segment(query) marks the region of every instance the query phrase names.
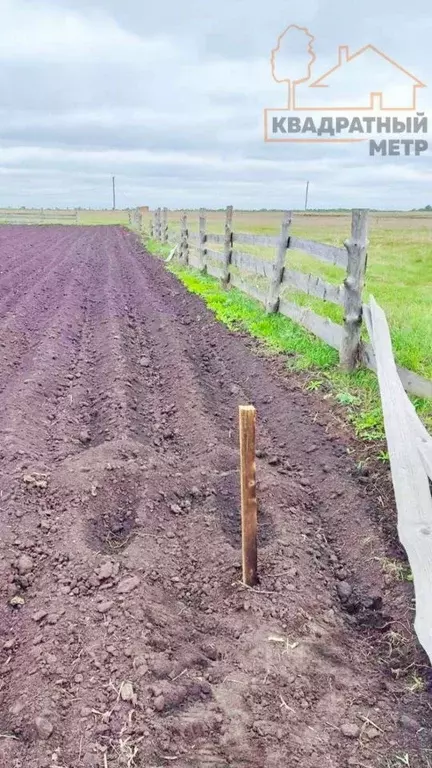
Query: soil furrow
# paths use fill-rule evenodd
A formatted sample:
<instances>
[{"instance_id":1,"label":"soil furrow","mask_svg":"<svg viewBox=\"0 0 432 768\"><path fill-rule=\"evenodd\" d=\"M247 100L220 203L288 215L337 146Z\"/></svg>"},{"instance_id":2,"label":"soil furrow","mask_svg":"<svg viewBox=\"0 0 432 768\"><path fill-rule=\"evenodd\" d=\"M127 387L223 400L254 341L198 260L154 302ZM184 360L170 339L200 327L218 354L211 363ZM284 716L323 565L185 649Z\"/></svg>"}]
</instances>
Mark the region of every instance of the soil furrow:
<instances>
[{"instance_id":1,"label":"soil furrow","mask_svg":"<svg viewBox=\"0 0 432 768\"><path fill-rule=\"evenodd\" d=\"M82 281L80 274L75 272L70 250L61 256L54 257L55 264L47 267L45 273L45 266L39 255L39 271L44 272L35 283L30 274L27 278L27 290L14 296L14 306L3 307L2 314L3 320L0 332L0 347L2 351L2 370L0 374L0 389L1 393L9 385L16 389L16 378L22 375L22 371L31 366L39 343L43 342L47 330L61 307L61 301L68 298L67 291L75 291ZM76 244L71 243L70 249L75 248ZM55 250L55 243L51 248Z\"/></svg>"}]
</instances>

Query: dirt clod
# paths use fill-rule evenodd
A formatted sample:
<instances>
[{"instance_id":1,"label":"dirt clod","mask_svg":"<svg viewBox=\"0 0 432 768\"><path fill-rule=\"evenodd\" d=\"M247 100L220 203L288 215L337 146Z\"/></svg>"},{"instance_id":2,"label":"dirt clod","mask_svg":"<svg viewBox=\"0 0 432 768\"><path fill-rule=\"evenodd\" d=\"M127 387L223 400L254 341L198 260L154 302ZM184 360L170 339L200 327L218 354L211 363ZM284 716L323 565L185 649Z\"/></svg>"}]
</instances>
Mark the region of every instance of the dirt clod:
<instances>
[{"instance_id":1,"label":"dirt clod","mask_svg":"<svg viewBox=\"0 0 432 768\"><path fill-rule=\"evenodd\" d=\"M352 596L353 590L352 585L345 581L341 581L337 586L337 591L340 598L344 602L348 600Z\"/></svg>"},{"instance_id":2,"label":"dirt clod","mask_svg":"<svg viewBox=\"0 0 432 768\"><path fill-rule=\"evenodd\" d=\"M53 726L51 722L45 717L37 717L35 720L35 725L37 733L39 739L44 740L49 739L53 732Z\"/></svg>"},{"instance_id":3,"label":"dirt clod","mask_svg":"<svg viewBox=\"0 0 432 768\"><path fill-rule=\"evenodd\" d=\"M157 696L154 701L154 707L156 711L161 712L164 710L165 706L165 698L162 694L158 696Z\"/></svg>"},{"instance_id":4,"label":"dirt clod","mask_svg":"<svg viewBox=\"0 0 432 768\"><path fill-rule=\"evenodd\" d=\"M131 592L140 585L140 581L139 577L135 576L130 576L132 577L127 577L120 581L117 587L117 592L121 594L127 594Z\"/></svg>"},{"instance_id":5,"label":"dirt clod","mask_svg":"<svg viewBox=\"0 0 432 768\"><path fill-rule=\"evenodd\" d=\"M342 724L340 729L342 734L347 738L353 739L357 739L360 734L360 727L355 724L346 722Z\"/></svg>"},{"instance_id":6,"label":"dirt clod","mask_svg":"<svg viewBox=\"0 0 432 768\"><path fill-rule=\"evenodd\" d=\"M23 575L27 574L31 572L33 568L33 560L27 555L24 554L19 557L17 568L19 573Z\"/></svg>"}]
</instances>

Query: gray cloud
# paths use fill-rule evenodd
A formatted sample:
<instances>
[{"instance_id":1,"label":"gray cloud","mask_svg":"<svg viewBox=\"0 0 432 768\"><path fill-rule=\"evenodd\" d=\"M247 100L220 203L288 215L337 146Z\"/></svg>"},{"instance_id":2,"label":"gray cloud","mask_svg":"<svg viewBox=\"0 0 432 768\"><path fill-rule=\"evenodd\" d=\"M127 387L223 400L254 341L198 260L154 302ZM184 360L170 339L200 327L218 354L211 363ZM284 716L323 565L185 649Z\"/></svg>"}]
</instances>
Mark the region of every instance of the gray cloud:
<instances>
[{"instance_id":1,"label":"gray cloud","mask_svg":"<svg viewBox=\"0 0 432 768\"><path fill-rule=\"evenodd\" d=\"M263 140L263 108L283 105L287 88L271 79L270 53L283 29L291 22L307 26L316 37L314 75L318 76L336 63L339 44L348 44L352 52L371 41L422 79L431 71L430 36L432 24L426 0L410 3L410 18L401 23L403 9L397 10L389 0L364 0L360 18L353 5L340 0L274 0L270 6L257 0L220 0L216 7L195 0L164 0L150 4L129 0L119 3L114 0L3 0L0 44L0 205L71 205L109 205L109 177L114 172L118 176L119 205L222 206L230 202L240 207L301 207L306 179L311 181L311 205L320 206L418 207L430 202L431 157L369 158L366 145L265 144ZM421 103L431 108L431 95L424 91ZM374 73L365 72L366 81Z\"/></svg>"}]
</instances>

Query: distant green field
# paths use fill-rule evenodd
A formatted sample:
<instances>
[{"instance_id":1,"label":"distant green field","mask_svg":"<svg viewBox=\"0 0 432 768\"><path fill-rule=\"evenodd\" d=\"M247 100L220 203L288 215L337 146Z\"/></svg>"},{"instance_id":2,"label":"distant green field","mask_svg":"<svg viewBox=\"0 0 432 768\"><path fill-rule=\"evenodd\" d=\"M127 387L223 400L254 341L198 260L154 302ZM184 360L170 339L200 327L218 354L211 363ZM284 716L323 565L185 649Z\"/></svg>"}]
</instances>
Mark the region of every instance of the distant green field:
<instances>
[{"instance_id":1,"label":"distant green field","mask_svg":"<svg viewBox=\"0 0 432 768\"><path fill-rule=\"evenodd\" d=\"M6 209L4 208L0 210L0 224L6 223L13 218L13 223L33 224L71 224L75 221L62 220L62 214L68 213L73 214L75 210L65 211L54 209L35 209ZM83 225L127 225L129 218L127 210L78 210L78 224Z\"/></svg>"}]
</instances>

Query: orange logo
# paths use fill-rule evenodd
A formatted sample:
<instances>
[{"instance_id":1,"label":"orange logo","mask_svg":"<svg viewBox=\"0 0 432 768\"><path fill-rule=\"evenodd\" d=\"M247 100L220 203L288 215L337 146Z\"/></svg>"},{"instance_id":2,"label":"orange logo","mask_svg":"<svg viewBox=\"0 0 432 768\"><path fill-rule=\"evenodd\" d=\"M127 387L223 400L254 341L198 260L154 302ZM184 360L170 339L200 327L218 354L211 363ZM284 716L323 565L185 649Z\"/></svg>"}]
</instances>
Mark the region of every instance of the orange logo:
<instances>
[{"instance_id":1,"label":"orange logo","mask_svg":"<svg viewBox=\"0 0 432 768\"><path fill-rule=\"evenodd\" d=\"M343 133L342 127L347 128L342 114L347 113L352 118L354 113L370 127L374 119L382 119L387 115L397 120L396 113L405 113L406 132L411 133L413 119L418 123L422 113L408 121L407 116L418 109L418 92L427 86L415 76L371 43L352 53L346 45L339 46L335 65L317 77L318 62L314 47L315 38L307 28L290 24L277 39L277 43L271 54L271 71L274 81L286 87L284 105L275 109L265 109L265 141L366 141L366 137L358 138L354 136L335 138L331 136L331 121L337 121L338 130L333 126L334 135ZM322 131L314 138L306 136L286 135L282 129L284 119L297 128L306 112L311 114L309 126L318 112L322 114ZM280 128L279 136L275 137L269 129L270 122ZM300 133L296 128L293 133Z\"/></svg>"}]
</instances>

